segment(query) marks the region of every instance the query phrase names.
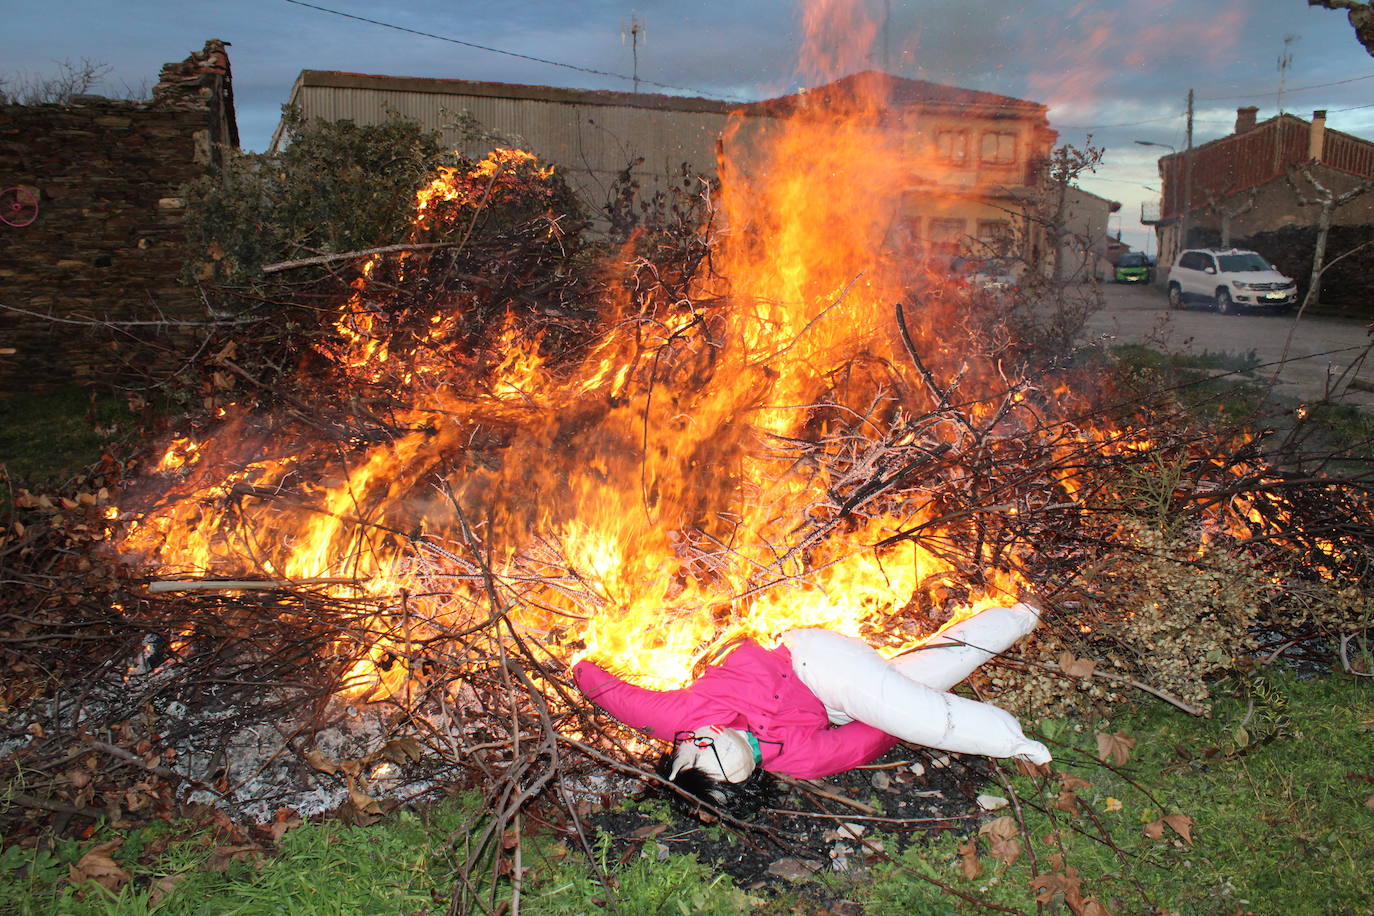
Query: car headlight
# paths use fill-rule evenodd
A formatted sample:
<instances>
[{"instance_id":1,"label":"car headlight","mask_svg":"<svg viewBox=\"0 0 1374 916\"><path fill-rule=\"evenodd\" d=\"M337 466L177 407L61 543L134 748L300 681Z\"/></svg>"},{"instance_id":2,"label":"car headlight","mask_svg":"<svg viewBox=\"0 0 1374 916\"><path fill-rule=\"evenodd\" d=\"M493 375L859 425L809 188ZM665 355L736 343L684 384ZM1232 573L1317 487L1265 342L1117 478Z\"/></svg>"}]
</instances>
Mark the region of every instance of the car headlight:
<instances>
[{"instance_id":1,"label":"car headlight","mask_svg":"<svg viewBox=\"0 0 1374 916\"><path fill-rule=\"evenodd\" d=\"M1252 288L1252 285L1248 283L1240 281L1232 281L1232 285L1239 290L1248 290Z\"/></svg>"}]
</instances>

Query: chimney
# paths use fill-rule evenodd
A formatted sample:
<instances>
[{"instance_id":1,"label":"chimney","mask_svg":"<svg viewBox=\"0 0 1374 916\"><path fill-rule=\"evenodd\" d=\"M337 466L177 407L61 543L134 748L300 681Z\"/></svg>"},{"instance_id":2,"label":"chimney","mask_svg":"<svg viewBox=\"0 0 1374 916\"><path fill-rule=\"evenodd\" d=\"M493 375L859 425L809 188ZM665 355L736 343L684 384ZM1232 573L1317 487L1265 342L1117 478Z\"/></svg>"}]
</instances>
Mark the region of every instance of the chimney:
<instances>
[{"instance_id":1,"label":"chimney","mask_svg":"<svg viewBox=\"0 0 1374 916\"><path fill-rule=\"evenodd\" d=\"M1258 107L1254 106L1238 107L1237 110L1235 126L1235 133L1240 134L1250 130L1255 127Z\"/></svg>"},{"instance_id":2,"label":"chimney","mask_svg":"<svg viewBox=\"0 0 1374 916\"><path fill-rule=\"evenodd\" d=\"M1316 162L1321 162L1323 157L1326 114L1326 110L1314 110L1312 118L1309 139L1309 160Z\"/></svg>"}]
</instances>

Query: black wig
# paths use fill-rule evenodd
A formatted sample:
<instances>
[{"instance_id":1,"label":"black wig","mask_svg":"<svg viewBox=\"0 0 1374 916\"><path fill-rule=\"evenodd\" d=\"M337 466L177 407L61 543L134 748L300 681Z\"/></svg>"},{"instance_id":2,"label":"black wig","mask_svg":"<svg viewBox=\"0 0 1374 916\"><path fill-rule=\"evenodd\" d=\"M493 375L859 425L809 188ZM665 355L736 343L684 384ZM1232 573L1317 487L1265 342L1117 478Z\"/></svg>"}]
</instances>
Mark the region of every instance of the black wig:
<instances>
[{"instance_id":1,"label":"black wig","mask_svg":"<svg viewBox=\"0 0 1374 916\"><path fill-rule=\"evenodd\" d=\"M716 808L733 817L743 819L751 817L761 808L774 802L778 793L778 781L759 766L743 782L733 783L712 776L695 767L683 767L674 778L670 779L673 763L673 753L667 753L660 758L655 768L656 773L681 791L665 788L670 804L680 813L700 818L711 814L711 808Z\"/></svg>"}]
</instances>

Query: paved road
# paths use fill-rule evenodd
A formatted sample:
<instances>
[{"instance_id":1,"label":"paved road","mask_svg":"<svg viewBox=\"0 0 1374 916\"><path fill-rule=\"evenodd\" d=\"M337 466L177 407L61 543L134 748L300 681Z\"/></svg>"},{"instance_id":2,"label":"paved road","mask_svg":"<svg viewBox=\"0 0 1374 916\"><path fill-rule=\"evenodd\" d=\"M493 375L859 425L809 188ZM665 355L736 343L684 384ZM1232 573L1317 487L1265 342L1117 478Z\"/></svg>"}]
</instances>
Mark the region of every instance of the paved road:
<instances>
[{"instance_id":1,"label":"paved road","mask_svg":"<svg viewBox=\"0 0 1374 916\"><path fill-rule=\"evenodd\" d=\"M1374 412L1374 381L1374 355L1368 351L1374 340L1363 321L1264 314L1218 315L1198 305L1174 312L1168 309L1164 293L1155 286L1104 285L1106 307L1089 319L1083 337L1126 343L1143 343L1165 352L1180 353L1225 352L1242 354L1253 349L1266 367L1257 371L1263 377L1277 376L1276 393L1304 400L1317 399L1329 384L1339 400ZM1350 380L1359 379L1352 388Z\"/></svg>"}]
</instances>

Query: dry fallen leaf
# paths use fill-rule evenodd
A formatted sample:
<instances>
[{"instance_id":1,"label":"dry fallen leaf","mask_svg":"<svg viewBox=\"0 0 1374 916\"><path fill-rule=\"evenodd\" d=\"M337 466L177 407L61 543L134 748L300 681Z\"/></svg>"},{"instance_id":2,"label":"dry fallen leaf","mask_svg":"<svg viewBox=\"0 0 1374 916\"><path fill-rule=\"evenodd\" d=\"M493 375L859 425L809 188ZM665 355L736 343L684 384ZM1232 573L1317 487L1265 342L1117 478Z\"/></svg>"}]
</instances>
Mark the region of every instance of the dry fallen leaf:
<instances>
[{"instance_id":1,"label":"dry fallen leaf","mask_svg":"<svg viewBox=\"0 0 1374 916\"><path fill-rule=\"evenodd\" d=\"M339 772L339 767L337 763L324 755L319 749L312 749L305 752L303 756L306 762L315 770L329 774L334 775Z\"/></svg>"},{"instance_id":2,"label":"dry fallen leaf","mask_svg":"<svg viewBox=\"0 0 1374 916\"><path fill-rule=\"evenodd\" d=\"M1031 888L1038 891L1035 900L1040 903L1050 903L1057 895L1062 896L1063 900L1076 914L1083 905L1081 894L1081 879L1073 866L1068 866L1063 873L1042 873L1029 881Z\"/></svg>"},{"instance_id":3,"label":"dry fallen leaf","mask_svg":"<svg viewBox=\"0 0 1374 916\"><path fill-rule=\"evenodd\" d=\"M131 879L131 873L119 866L112 857L112 853L120 847L125 840L121 837L96 846L83 855L75 865L70 865L68 879L72 884L95 883L111 891L116 890Z\"/></svg>"},{"instance_id":4,"label":"dry fallen leaf","mask_svg":"<svg viewBox=\"0 0 1374 916\"><path fill-rule=\"evenodd\" d=\"M232 862L239 861L250 861L260 865L260 858L261 848L255 844L221 846L214 848L204 867L213 872L222 872L227 870Z\"/></svg>"},{"instance_id":5,"label":"dry fallen leaf","mask_svg":"<svg viewBox=\"0 0 1374 916\"><path fill-rule=\"evenodd\" d=\"M350 784L348 792L349 800L357 811L366 815L382 815L382 809L379 801L375 798L358 789Z\"/></svg>"},{"instance_id":6,"label":"dry fallen leaf","mask_svg":"<svg viewBox=\"0 0 1374 916\"><path fill-rule=\"evenodd\" d=\"M1128 759L1131 751L1136 743L1136 739L1132 738L1121 731L1113 734L1097 733L1098 758L1105 763L1109 761L1115 766L1124 766Z\"/></svg>"},{"instance_id":7,"label":"dry fallen leaf","mask_svg":"<svg viewBox=\"0 0 1374 916\"><path fill-rule=\"evenodd\" d=\"M1365 807L1369 808L1374 809L1374 794L1371 794L1365 801Z\"/></svg>"},{"instance_id":8,"label":"dry fallen leaf","mask_svg":"<svg viewBox=\"0 0 1374 916\"><path fill-rule=\"evenodd\" d=\"M960 870L966 880L975 880L983 874L983 868L977 852L977 839L971 839L959 845L958 850L960 857Z\"/></svg>"},{"instance_id":9,"label":"dry fallen leaf","mask_svg":"<svg viewBox=\"0 0 1374 916\"><path fill-rule=\"evenodd\" d=\"M1057 663L1062 671L1072 677L1088 678L1092 676L1097 664L1095 661L1077 658L1067 650L1062 650L1057 657Z\"/></svg>"},{"instance_id":10,"label":"dry fallen leaf","mask_svg":"<svg viewBox=\"0 0 1374 916\"><path fill-rule=\"evenodd\" d=\"M211 812L210 817L215 827L216 837L231 845L245 843L247 835L244 827L234 822L224 810L216 808Z\"/></svg>"},{"instance_id":11,"label":"dry fallen leaf","mask_svg":"<svg viewBox=\"0 0 1374 916\"><path fill-rule=\"evenodd\" d=\"M1191 845L1191 829L1194 822L1188 815L1175 814L1163 817L1144 826L1143 831L1147 837L1157 840L1162 839L1164 835L1164 828L1167 826L1180 836L1184 841Z\"/></svg>"},{"instance_id":12,"label":"dry fallen leaf","mask_svg":"<svg viewBox=\"0 0 1374 916\"><path fill-rule=\"evenodd\" d=\"M176 885L188 875L184 874L164 876L152 880L149 886L148 906L150 910L154 908L167 896L174 890Z\"/></svg>"},{"instance_id":13,"label":"dry fallen leaf","mask_svg":"<svg viewBox=\"0 0 1374 916\"><path fill-rule=\"evenodd\" d=\"M1020 830L1014 818L1010 816L1004 816L992 820L982 825L979 832L990 839L990 855L1007 865L1013 864L1019 857L1022 851L1020 839Z\"/></svg>"},{"instance_id":14,"label":"dry fallen leaf","mask_svg":"<svg viewBox=\"0 0 1374 916\"><path fill-rule=\"evenodd\" d=\"M1184 841L1191 845L1191 829L1194 823L1190 816L1180 814L1166 815L1162 820L1167 825L1182 837Z\"/></svg>"},{"instance_id":15,"label":"dry fallen leaf","mask_svg":"<svg viewBox=\"0 0 1374 916\"><path fill-rule=\"evenodd\" d=\"M303 825L303 820L288 809L283 809L278 811L273 820L268 827L268 831L274 843L279 843L283 835L290 830Z\"/></svg>"},{"instance_id":16,"label":"dry fallen leaf","mask_svg":"<svg viewBox=\"0 0 1374 916\"><path fill-rule=\"evenodd\" d=\"M667 825L663 824L649 824L641 827L632 832L631 836L640 839L657 836L668 830Z\"/></svg>"},{"instance_id":17,"label":"dry fallen leaf","mask_svg":"<svg viewBox=\"0 0 1374 916\"><path fill-rule=\"evenodd\" d=\"M1083 903L1083 907L1079 910L1075 911L1075 916L1114 916L1097 898L1088 898Z\"/></svg>"},{"instance_id":18,"label":"dry fallen leaf","mask_svg":"<svg viewBox=\"0 0 1374 916\"><path fill-rule=\"evenodd\" d=\"M790 857L786 857L775 861L767 869L768 873L792 881L797 881L805 879L823 867L821 862L809 860L803 860Z\"/></svg>"},{"instance_id":19,"label":"dry fallen leaf","mask_svg":"<svg viewBox=\"0 0 1374 916\"><path fill-rule=\"evenodd\" d=\"M412 737L401 737L390 741L380 750L380 756L399 765L408 762L421 760L424 752L419 741Z\"/></svg>"},{"instance_id":20,"label":"dry fallen leaf","mask_svg":"<svg viewBox=\"0 0 1374 916\"><path fill-rule=\"evenodd\" d=\"M1117 798L1109 796L1105 799L1104 806L1104 810L1109 813L1123 810L1123 803Z\"/></svg>"},{"instance_id":21,"label":"dry fallen leaf","mask_svg":"<svg viewBox=\"0 0 1374 916\"><path fill-rule=\"evenodd\" d=\"M826 833L823 838L828 842L858 840L867 830L863 824L852 822L843 822L835 829Z\"/></svg>"}]
</instances>

